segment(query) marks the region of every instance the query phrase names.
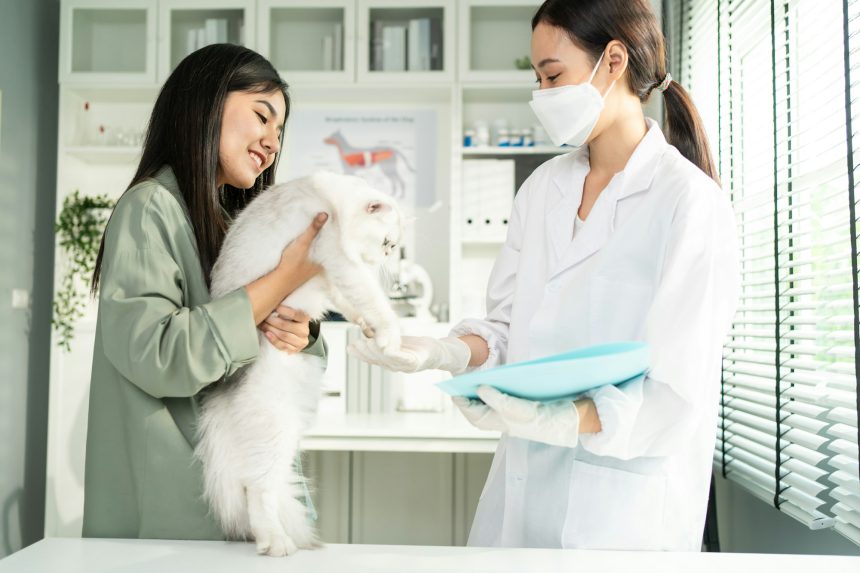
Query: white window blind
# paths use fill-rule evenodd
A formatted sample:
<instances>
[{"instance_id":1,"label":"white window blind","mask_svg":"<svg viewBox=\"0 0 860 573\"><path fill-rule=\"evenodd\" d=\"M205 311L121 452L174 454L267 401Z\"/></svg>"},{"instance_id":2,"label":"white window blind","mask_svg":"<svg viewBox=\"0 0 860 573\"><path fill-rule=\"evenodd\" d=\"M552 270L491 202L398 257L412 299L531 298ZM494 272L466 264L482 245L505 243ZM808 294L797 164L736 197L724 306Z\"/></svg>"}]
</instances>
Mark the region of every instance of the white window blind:
<instances>
[{"instance_id":1,"label":"white window blind","mask_svg":"<svg viewBox=\"0 0 860 573\"><path fill-rule=\"evenodd\" d=\"M663 4L674 75L692 93L716 152L724 189L731 194L737 217L743 287L738 310L724 353L721 410L714 461L717 471L811 528L832 528L860 545L860 481L858 457L858 278L856 196L860 182L860 138L852 135L860 123L860 0L685 0Z\"/></svg>"}]
</instances>

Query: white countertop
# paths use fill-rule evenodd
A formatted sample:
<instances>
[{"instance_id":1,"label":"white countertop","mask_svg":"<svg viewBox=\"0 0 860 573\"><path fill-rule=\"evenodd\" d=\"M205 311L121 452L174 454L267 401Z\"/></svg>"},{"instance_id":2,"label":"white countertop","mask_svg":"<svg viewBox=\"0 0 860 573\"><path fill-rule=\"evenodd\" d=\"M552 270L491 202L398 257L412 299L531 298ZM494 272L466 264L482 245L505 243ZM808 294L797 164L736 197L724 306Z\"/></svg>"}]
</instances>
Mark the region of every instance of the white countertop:
<instances>
[{"instance_id":1,"label":"white countertop","mask_svg":"<svg viewBox=\"0 0 860 573\"><path fill-rule=\"evenodd\" d=\"M288 558L275 558L256 555L253 544L203 541L126 540L60 538L49 537L0 561L0 573L97 573L106 572L139 573L188 573L199 571L208 573L265 572L392 572L480 572L507 573L570 571L588 573L658 571L662 573L682 572L711 573L782 573L819 571L823 573L857 573L860 569L860 557L776 555L717 553L679 553L584 551L549 549L519 549L413 546L335 545L312 551L301 551Z\"/></svg>"},{"instance_id":2,"label":"white countertop","mask_svg":"<svg viewBox=\"0 0 860 573\"><path fill-rule=\"evenodd\" d=\"M318 414L313 425L301 440L300 447L304 450L429 452L494 453L500 433L481 430L469 424L458 411L442 412L412 412L381 414L364 414L322 413Z\"/></svg>"}]
</instances>

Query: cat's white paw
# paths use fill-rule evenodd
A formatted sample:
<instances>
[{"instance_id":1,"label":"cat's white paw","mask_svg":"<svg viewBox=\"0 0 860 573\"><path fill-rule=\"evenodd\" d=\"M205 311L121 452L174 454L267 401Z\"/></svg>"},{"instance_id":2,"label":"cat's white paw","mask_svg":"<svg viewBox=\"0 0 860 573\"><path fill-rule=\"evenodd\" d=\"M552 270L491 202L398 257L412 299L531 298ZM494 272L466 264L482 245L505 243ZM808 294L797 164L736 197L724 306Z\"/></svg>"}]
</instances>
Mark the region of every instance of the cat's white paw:
<instances>
[{"instance_id":1,"label":"cat's white paw","mask_svg":"<svg viewBox=\"0 0 860 573\"><path fill-rule=\"evenodd\" d=\"M281 557L294 554L299 548L292 539L282 531L268 531L258 537L256 544L257 553L263 555L263 554L275 557Z\"/></svg>"},{"instance_id":2,"label":"cat's white paw","mask_svg":"<svg viewBox=\"0 0 860 573\"><path fill-rule=\"evenodd\" d=\"M364 336L368 338L375 338L375 331L367 322L363 317L360 317L355 320L355 322L361 329Z\"/></svg>"},{"instance_id":3,"label":"cat's white paw","mask_svg":"<svg viewBox=\"0 0 860 573\"><path fill-rule=\"evenodd\" d=\"M323 543L316 535L315 531L309 526L302 531L294 532L292 537L300 549L318 549L324 547Z\"/></svg>"},{"instance_id":4,"label":"cat's white paw","mask_svg":"<svg viewBox=\"0 0 860 573\"><path fill-rule=\"evenodd\" d=\"M401 337L399 329L395 324L376 328L376 336L374 337L374 341L379 348L387 355L391 355L396 353L400 350L401 344Z\"/></svg>"},{"instance_id":5,"label":"cat's white paw","mask_svg":"<svg viewBox=\"0 0 860 573\"><path fill-rule=\"evenodd\" d=\"M280 510L280 520L285 532L300 549L313 549L320 546L316 531L307 517L307 510L304 504L293 498L285 501Z\"/></svg>"}]
</instances>

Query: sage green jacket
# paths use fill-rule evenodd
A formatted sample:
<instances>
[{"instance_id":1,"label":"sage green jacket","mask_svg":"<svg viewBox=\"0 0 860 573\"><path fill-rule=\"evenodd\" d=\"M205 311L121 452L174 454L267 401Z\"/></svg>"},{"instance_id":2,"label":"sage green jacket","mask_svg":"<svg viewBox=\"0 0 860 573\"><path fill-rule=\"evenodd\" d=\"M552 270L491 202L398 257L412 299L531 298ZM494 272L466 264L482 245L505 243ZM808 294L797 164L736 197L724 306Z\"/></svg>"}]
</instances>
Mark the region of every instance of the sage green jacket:
<instances>
[{"instance_id":1,"label":"sage green jacket","mask_svg":"<svg viewBox=\"0 0 860 573\"><path fill-rule=\"evenodd\" d=\"M217 300L211 300L196 250L196 241L172 170L167 166L152 180L148 180L127 191L118 202L106 230L91 380L86 458L83 533L84 537L199 539L224 539L202 496L202 470L193 457L195 423L198 411L197 395L205 386L219 381L257 358L259 345L250 301L243 287ZM314 336L305 351L325 358L325 342Z\"/></svg>"}]
</instances>

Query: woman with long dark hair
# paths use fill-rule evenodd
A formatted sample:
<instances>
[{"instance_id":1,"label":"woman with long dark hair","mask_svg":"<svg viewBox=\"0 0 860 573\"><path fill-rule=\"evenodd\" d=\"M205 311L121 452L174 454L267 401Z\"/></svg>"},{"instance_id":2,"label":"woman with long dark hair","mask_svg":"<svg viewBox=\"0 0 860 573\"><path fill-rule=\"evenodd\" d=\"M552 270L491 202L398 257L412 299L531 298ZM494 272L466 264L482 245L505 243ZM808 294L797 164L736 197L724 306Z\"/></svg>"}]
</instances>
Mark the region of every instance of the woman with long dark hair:
<instances>
[{"instance_id":1,"label":"woman with long dark hair","mask_svg":"<svg viewBox=\"0 0 860 573\"><path fill-rule=\"evenodd\" d=\"M507 238L489 280L486 318L459 323L448 338L404 337L402 351L396 356L384 355L369 341L358 341L350 351L369 361L406 371L441 367L454 373L533 359L595 344L631 340L647 341L651 351L650 371L632 381L598 388L574 399L539 403L508 396L488 386L477 390L482 401L454 400L473 425L503 432L468 539L471 545L613 549L700 550L705 519L718 412L722 345L737 302L738 270L734 221L729 199L720 187L701 120L687 92L668 75L663 35L647 0L547 0L532 20L531 58L538 85L530 105L553 141L574 149L541 165L517 192ZM642 103L654 94L664 97L666 134L643 114Z\"/></svg>"},{"instance_id":2,"label":"woman with long dark hair","mask_svg":"<svg viewBox=\"0 0 860 573\"><path fill-rule=\"evenodd\" d=\"M326 355L318 329L301 312L278 305L285 297L321 270L307 258L310 245L327 217L320 213L307 231L285 248L279 265L267 275L215 301L209 295L210 274L231 218L273 180L290 101L285 84L268 60L244 47L219 43L199 50L186 57L167 79L154 104L138 170L113 211L102 240L91 287L99 301L90 393L85 478L84 536L138 538L224 539L202 498L202 472L193 457L198 392L254 360L259 352L258 327L279 350Z\"/></svg>"}]
</instances>

